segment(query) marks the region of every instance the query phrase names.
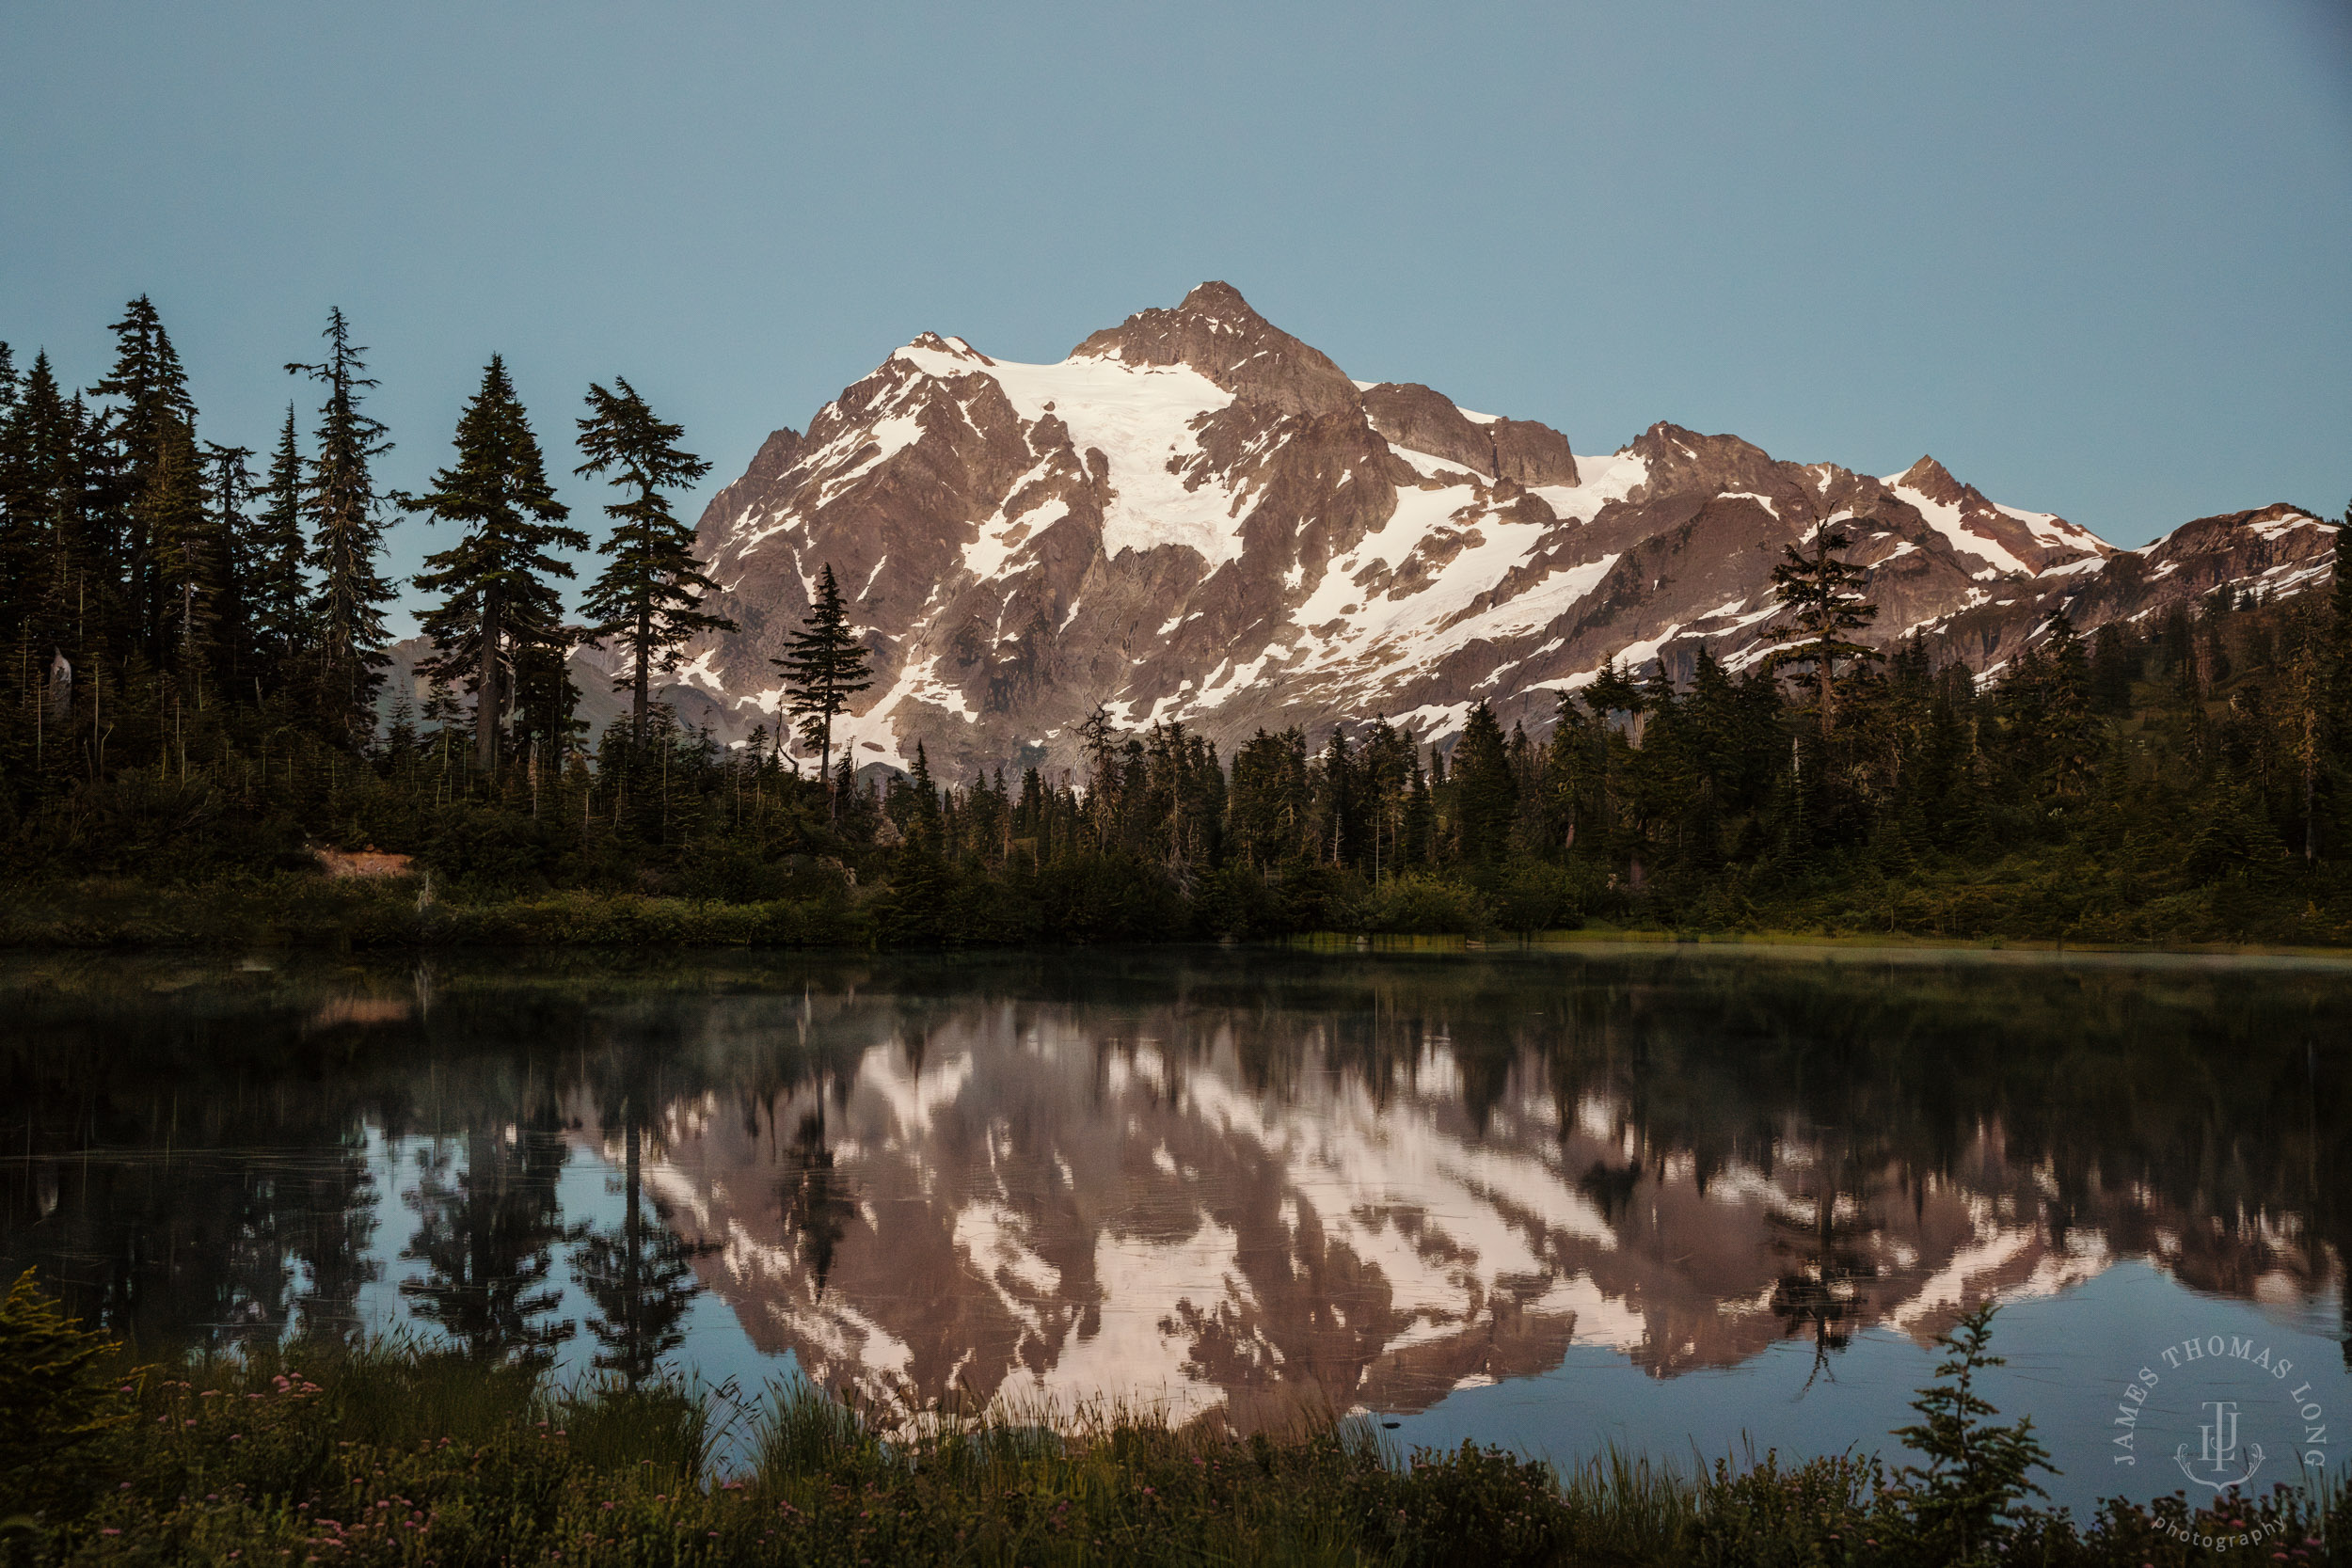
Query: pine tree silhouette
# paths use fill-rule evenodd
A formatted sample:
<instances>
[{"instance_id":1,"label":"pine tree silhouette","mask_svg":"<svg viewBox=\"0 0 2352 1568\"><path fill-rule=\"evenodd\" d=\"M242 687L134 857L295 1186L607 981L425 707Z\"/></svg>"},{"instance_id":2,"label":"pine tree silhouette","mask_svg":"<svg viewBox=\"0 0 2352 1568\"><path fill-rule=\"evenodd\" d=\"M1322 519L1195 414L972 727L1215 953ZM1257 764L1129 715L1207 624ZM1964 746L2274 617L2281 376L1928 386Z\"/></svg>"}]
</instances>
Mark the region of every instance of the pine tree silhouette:
<instances>
[{"instance_id":1,"label":"pine tree silhouette","mask_svg":"<svg viewBox=\"0 0 2352 1568\"><path fill-rule=\"evenodd\" d=\"M699 634L738 631L736 622L702 611L703 597L717 589L692 552L693 529L672 513L662 490L691 483L708 472L711 465L680 448L683 427L661 421L624 378L615 377L614 391L592 383L587 400L592 415L579 420L579 445L589 459L574 471L583 476L612 472L611 483L635 493L604 509L615 527L599 551L612 560L583 597L582 611L593 619L592 636L617 641L628 653L628 673L613 681L614 689L631 691L631 737L643 745L652 671L675 672L682 644Z\"/></svg>"},{"instance_id":2,"label":"pine tree silhouette","mask_svg":"<svg viewBox=\"0 0 2352 1568\"><path fill-rule=\"evenodd\" d=\"M550 551L589 547L586 534L564 524L569 510L554 497L539 448L501 356L493 356L455 430L455 463L435 475L431 492L396 497L403 509L465 526L467 534L451 548L428 557L416 587L443 595L442 602L421 617L421 626L437 650L424 673L463 677L475 697L475 765L485 773L496 772L509 707L524 708L547 695L525 688L568 679L562 671L562 601L548 579L573 577L573 567Z\"/></svg>"},{"instance_id":3,"label":"pine tree silhouette","mask_svg":"<svg viewBox=\"0 0 2352 1568\"><path fill-rule=\"evenodd\" d=\"M304 497L304 511L310 527L310 565L320 578L309 617L319 702L327 731L353 751L363 750L374 733L374 699L382 685L387 636L384 609L394 594L380 569L383 524L372 472L373 460L392 449L381 422L359 412L362 392L378 385L364 374L366 348L351 343L348 322L336 307L323 334L329 343L327 356L316 365L287 363L287 372L309 376L326 387Z\"/></svg>"},{"instance_id":4,"label":"pine tree silhouette","mask_svg":"<svg viewBox=\"0 0 2352 1568\"><path fill-rule=\"evenodd\" d=\"M831 564L822 566L814 598L802 630L788 641L785 654L769 661L784 674L787 708L799 720L803 742L819 746L822 773L830 783L833 721L847 709L850 697L871 687L867 649L852 634ZM829 820L838 820L838 787L829 790Z\"/></svg>"},{"instance_id":5,"label":"pine tree silhouette","mask_svg":"<svg viewBox=\"0 0 2352 1568\"><path fill-rule=\"evenodd\" d=\"M1865 663L1882 658L1881 652L1843 635L1867 626L1877 616L1877 606L1865 601L1855 588L1865 574L1840 558L1851 540L1825 520L1815 526L1810 555L1790 545L1784 546L1784 560L1773 568L1772 579L1791 618L1767 629L1765 636L1784 645L1770 656L1769 666L1775 671L1810 664L1816 695L1814 709L1823 737L1833 735L1836 722L1836 662Z\"/></svg>"}]
</instances>

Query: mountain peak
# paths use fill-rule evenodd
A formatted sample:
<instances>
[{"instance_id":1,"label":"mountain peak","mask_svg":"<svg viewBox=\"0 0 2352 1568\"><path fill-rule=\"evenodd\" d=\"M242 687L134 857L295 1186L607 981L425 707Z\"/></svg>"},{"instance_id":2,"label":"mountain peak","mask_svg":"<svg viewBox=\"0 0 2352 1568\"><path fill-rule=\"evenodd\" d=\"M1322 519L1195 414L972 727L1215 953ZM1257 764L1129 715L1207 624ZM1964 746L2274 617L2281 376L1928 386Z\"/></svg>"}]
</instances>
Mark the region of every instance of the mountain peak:
<instances>
[{"instance_id":1,"label":"mountain peak","mask_svg":"<svg viewBox=\"0 0 2352 1568\"><path fill-rule=\"evenodd\" d=\"M1964 488L1944 466L1931 455L1923 454L1915 463L1891 482L1894 486L1909 488L1938 503L1952 504L1961 499Z\"/></svg>"},{"instance_id":2,"label":"mountain peak","mask_svg":"<svg viewBox=\"0 0 2352 1568\"><path fill-rule=\"evenodd\" d=\"M1194 288L1175 309L1146 309L1117 326L1094 333L1075 347L1071 356L1112 357L1138 366L1187 365L1240 400L1268 405L1281 413L1317 417L1359 409L1361 401L1352 381L1327 356L1266 322L1230 283L1210 280Z\"/></svg>"},{"instance_id":3,"label":"mountain peak","mask_svg":"<svg viewBox=\"0 0 2352 1568\"><path fill-rule=\"evenodd\" d=\"M893 358L903 358L926 369L939 369L930 361L938 359L968 364L975 368L993 367L996 362L960 337L946 336L928 330L921 333L894 354Z\"/></svg>"},{"instance_id":4,"label":"mountain peak","mask_svg":"<svg viewBox=\"0 0 2352 1568\"><path fill-rule=\"evenodd\" d=\"M1198 285L1186 294L1175 310L1179 316L1196 316L1210 322L1232 322L1242 330L1250 325L1270 326L1234 286L1220 280L1207 280Z\"/></svg>"}]
</instances>

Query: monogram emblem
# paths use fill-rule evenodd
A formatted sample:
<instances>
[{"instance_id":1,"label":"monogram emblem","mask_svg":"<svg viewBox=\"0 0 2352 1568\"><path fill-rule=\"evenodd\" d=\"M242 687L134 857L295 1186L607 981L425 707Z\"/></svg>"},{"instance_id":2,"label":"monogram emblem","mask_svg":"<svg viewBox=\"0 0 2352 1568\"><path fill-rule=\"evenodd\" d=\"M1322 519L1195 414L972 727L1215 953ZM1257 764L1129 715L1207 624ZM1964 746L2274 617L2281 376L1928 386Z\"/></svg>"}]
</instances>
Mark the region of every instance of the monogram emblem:
<instances>
[{"instance_id":1,"label":"monogram emblem","mask_svg":"<svg viewBox=\"0 0 2352 1568\"><path fill-rule=\"evenodd\" d=\"M2202 1445L2197 1461L2190 1461L2185 1441L2176 1449L2176 1465L2190 1481L2209 1487L2217 1493L2249 1481L2260 1468L2265 1457L2260 1444L2249 1444L2242 1449L2246 1461L2242 1473L2230 1473L2241 1455L2238 1434L2240 1407L2236 1401L2209 1401L2202 1405L2212 1418L2199 1426Z\"/></svg>"}]
</instances>

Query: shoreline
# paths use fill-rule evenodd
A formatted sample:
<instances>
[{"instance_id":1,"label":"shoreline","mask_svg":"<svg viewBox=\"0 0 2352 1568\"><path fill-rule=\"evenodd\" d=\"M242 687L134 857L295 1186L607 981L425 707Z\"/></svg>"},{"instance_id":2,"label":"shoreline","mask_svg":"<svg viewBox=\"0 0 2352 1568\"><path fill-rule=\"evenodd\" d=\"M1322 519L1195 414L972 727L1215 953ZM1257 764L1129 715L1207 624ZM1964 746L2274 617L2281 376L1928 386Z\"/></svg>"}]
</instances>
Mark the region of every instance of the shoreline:
<instances>
[{"instance_id":1,"label":"shoreline","mask_svg":"<svg viewBox=\"0 0 2352 1568\"><path fill-rule=\"evenodd\" d=\"M666 895L571 891L479 902L441 901L419 879L279 879L175 889L109 879L67 887L7 889L0 902L0 953L430 953L454 950L726 952L769 951L836 956L935 951L980 954L1108 950L1255 949L1271 952L1445 956L1663 954L1689 950L1831 961L1844 956L1899 962L1965 961L2131 963L2168 960L2352 969L2352 946L2185 940L2179 942L1788 928L1703 929L1619 927L1607 922L1522 933L1314 930L1263 936L895 945L880 939L871 903L847 899L733 903Z\"/></svg>"},{"instance_id":2,"label":"shoreline","mask_svg":"<svg viewBox=\"0 0 2352 1568\"><path fill-rule=\"evenodd\" d=\"M1826 957L1852 953L1928 960L1939 957L2007 955L2016 961L2175 958L2268 959L2352 967L2352 947L2205 942L2153 944L2091 940L1991 937L1920 936L1909 933L1850 934L1781 930L1745 932L1596 927L1479 939L1458 935L1304 933L1260 945L1283 945L1319 951L1348 949L1375 952L1486 953L1602 950L1647 952L1677 948L1750 949L1778 957Z\"/></svg>"}]
</instances>

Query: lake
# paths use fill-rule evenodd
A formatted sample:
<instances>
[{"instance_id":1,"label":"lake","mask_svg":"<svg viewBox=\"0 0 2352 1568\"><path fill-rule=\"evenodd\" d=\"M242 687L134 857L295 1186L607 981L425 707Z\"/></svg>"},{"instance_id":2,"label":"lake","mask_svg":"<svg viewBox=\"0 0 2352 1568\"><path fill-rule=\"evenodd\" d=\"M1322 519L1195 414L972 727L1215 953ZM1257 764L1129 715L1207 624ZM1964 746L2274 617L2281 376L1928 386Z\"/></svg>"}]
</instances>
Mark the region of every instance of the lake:
<instances>
[{"instance_id":1,"label":"lake","mask_svg":"<svg viewBox=\"0 0 2352 1568\"><path fill-rule=\"evenodd\" d=\"M2344 1261L2352 1243L2352 965L2287 959L1584 945L1448 953L1210 949L913 958L564 954L386 960L21 955L0 958L0 1262L35 1268L84 1315L156 1348L400 1331L553 1362L560 1377L688 1372L750 1400L780 1375L899 1400L1127 1401L1254 1427L1318 1408L1376 1417L1406 1445L1498 1442L1569 1463L1614 1445L1682 1465L1746 1451L1884 1450L1954 1318L1988 1294L2003 1301L1987 1392L2007 1415L2031 1414L2065 1474L2047 1484L2063 1503L2336 1474L2352 1423Z\"/></svg>"}]
</instances>

